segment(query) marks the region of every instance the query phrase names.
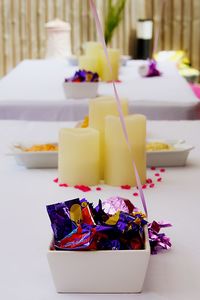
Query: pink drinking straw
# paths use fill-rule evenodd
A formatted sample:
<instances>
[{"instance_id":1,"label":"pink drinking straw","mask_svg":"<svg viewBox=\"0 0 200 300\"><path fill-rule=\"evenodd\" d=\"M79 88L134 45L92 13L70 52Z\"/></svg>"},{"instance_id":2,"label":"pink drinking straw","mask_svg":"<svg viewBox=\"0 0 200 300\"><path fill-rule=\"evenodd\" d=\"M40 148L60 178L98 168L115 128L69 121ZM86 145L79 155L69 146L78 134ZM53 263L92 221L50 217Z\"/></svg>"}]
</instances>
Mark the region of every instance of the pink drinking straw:
<instances>
[{"instance_id":1,"label":"pink drinking straw","mask_svg":"<svg viewBox=\"0 0 200 300\"><path fill-rule=\"evenodd\" d=\"M155 30L154 42L153 43L152 58L154 55L157 51L159 38L161 29L161 21L160 24L158 26L157 30ZM164 8L166 0L160 0L160 18L162 18L164 10Z\"/></svg>"},{"instance_id":2,"label":"pink drinking straw","mask_svg":"<svg viewBox=\"0 0 200 300\"><path fill-rule=\"evenodd\" d=\"M118 111L122 128L126 143L131 154L131 146L129 140L125 122L119 97L117 91L115 83L113 79L113 73L112 68L108 54L108 53L103 33L102 28L95 5L93 0L90 0L90 6L95 20L97 32L100 40L102 44L104 50L108 65L110 71L112 75L112 83ZM138 187L139 193L142 203L146 216L148 216L147 209L147 207L145 197L142 189L142 185L140 179L135 162L133 156L132 157L132 162L134 173L135 173L136 181Z\"/></svg>"}]
</instances>

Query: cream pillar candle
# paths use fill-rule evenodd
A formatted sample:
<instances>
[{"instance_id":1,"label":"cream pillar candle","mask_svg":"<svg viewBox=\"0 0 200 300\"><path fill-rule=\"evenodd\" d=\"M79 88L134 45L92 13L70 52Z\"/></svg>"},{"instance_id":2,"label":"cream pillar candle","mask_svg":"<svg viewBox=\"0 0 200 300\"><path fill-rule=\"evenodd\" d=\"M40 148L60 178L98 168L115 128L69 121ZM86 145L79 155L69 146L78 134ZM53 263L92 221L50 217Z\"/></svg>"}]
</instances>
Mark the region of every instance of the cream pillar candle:
<instances>
[{"instance_id":1,"label":"cream pillar candle","mask_svg":"<svg viewBox=\"0 0 200 300\"><path fill-rule=\"evenodd\" d=\"M116 101L113 96L106 96L102 97L98 97L89 101L89 127L93 128L98 130L100 134L100 174L102 180L104 176L104 138L105 122L105 118L107 115L111 115L118 116L118 113ZM124 115L128 115L128 101L125 99L121 99L122 110Z\"/></svg>"},{"instance_id":2,"label":"cream pillar candle","mask_svg":"<svg viewBox=\"0 0 200 300\"><path fill-rule=\"evenodd\" d=\"M84 51L85 55L95 57L99 56L102 49L102 46L100 42L90 41L89 41L85 43L84 46Z\"/></svg>"},{"instance_id":3,"label":"cream pillar candle","mask_svg":"<svg viewBox=\"0 0 200 300\"><path fill-rule=\"evenodd\" d=\"M85 55L79 57L79 68L81 69L85 69L93 72L97 72L100 76L100 55L102 48L102 47L101 43L93 41L89 41L84 44L84 51Z\"/></svg>"},{"instance_id":4,"label":"cream pillar candle","mask_svg":"<svg viewBox=\"0 0 200 300\"><path fill-rule=\"evenodd\" d=\"M111 81L112 79L114 80L118 80L119 69L120 63L120 53L119 49L117 49L107 48L108 54L112 68L113 74L111 74L105 54L103 50L101 50L100 57L100 76L102 81Z\"/></svg>"},{"instance_id":5,"label":"cream pillar candle","mask_svg":"<svg viewBox=\"0 0 200 300\"><path fill-rule=\"evenodd\" d=\"M125 117L125 121L129 139L131 146L132 153L129 152L121 126L119 117L111 116L106 116L105 127L105 162L104 179L106 184L114 186L119 186L129 184L127 185L136 186L136 181L134 172L132 164L132 155L134 159L137 167L137 168L142 184L146 183L146 120L145 116L141 115L130 115Z\"/></svg>"},{"instance_id":6,"label":"cream pillar candle","mask_svg":"<svg viewBox=\"0 0 200 300\"><path fill-rule=\"evenodd\" d=\"M85 55L79 56L78 60L79 68L80 69L86 69L84 70L95 72L99 74L99 62L97 58L95 57L88 56Z\"/></svg>"},{"instance_id":7,"label":"cream pillar candle","mask_svg":"<svg viewBox=\"0 0 200 300\"><path fill-rule=\"evenodd\" d=\"M97 130L90 128L62 128L59 133L59 140L58 163L58 172L59 182L68 184L73 186L74 185L82 184L85 185L97 185L99 182L99 133Z\"/></svg>"}]
</instances>

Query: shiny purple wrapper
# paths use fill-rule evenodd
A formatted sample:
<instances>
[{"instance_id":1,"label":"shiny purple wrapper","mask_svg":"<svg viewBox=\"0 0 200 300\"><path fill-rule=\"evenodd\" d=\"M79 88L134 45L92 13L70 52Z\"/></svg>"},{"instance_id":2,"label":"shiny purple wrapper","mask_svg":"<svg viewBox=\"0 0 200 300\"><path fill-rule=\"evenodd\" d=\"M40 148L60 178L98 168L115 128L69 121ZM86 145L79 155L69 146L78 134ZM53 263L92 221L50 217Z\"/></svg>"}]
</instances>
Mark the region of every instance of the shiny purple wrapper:
<instances>
[{"instance_id":1,"label":"shiny purple wrapper","mask_svg":"<svg viewBox=\"0 0 200 300\"><path fill-rule=\"evenodd\" d=\"M156 254L161 251L163 250L167 250L171 248L171 243L170 238L165 235L164 233L160 233L160 229L163 228L169 227L173 226L169 223L161 222L152 221L154 222L148 224L148 231L150 244L151 248L151 252L152 254Z\"/></svg>"},{"instance_id":2,"label":"shiny purple wrapper","mask_svg":"<svg viewBox=\"0 0 200 300\"><path fill-rule=\"evenodd\" d=\"M99 200L99 204L95 207L85 199L75 199L47 206L47 210L51 221L54 237L53 249L58 250L131 250L144 249L144 226L148 223L145 219L146 216L135 207L129 200L118 197L112 197L105 201ZM162 222L159 223L154 221L148 225L151 250L154 255L162 249L169 249L171 246L170 239L160 232L161 228L172 226L170 224Z\"/></svg>"},{"instance_id":3,"label":"shiny purple wrapper","mask_svg":"<svg viewBox=\"0 0 200 300\"><path fill-rule=\"evenodd\" d=\"M134 209L134 205L130 202L130 200L119 197L112 197L102 202L102 207L105 213L110 214L108 215L112 215L114 214L118 211L122 211L127 213L131 213Z\"/></svg>"}]
</instances>

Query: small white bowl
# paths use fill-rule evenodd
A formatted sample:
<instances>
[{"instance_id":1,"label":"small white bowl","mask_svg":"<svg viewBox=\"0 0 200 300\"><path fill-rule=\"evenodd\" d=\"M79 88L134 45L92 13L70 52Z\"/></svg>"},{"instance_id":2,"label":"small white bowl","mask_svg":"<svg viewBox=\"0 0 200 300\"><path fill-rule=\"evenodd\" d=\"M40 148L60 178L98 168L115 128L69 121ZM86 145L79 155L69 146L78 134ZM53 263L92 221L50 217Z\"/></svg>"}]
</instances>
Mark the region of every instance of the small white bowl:
<instances>
[{"instance_id":1,"label":"small white bowl","mask_svg":"<svg viewBox=\"0 0 200 300\"><path fill-rule=\"evenodd\" d=\"M53 279L57 292L62 293L141 293L148 266L150 255L150 249L147 226L145 228L145 249L141 250L128 250L84 251L63 251L49 250L47 255L49 264Z\"/></svg>"},{"instance_id":2,"label":"small white bowl","mask_svg":"<svg viewBox=\"0 0 200 300\"><path fill-rule=\"evenodd\" d=\"M97 93L98 86L98 82L64 82L63 85L64 92L67 99L71 98L72 99L91 98L92 98L96 97Z\"/></svg>"}]
</instances>

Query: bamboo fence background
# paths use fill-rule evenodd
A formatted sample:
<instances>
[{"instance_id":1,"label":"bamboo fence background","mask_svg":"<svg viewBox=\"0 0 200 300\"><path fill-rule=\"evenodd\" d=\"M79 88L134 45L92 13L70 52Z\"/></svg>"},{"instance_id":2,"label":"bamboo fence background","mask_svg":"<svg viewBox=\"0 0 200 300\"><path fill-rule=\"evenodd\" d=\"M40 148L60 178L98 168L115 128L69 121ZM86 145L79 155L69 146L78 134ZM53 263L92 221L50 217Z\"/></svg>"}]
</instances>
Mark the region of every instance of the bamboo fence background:
<instances>
[{"instance_id":1,"label":"bamboo fence background","mask_svg":"<svg viewBox=\"0 0 200 300\"><path fill-rule=\"evenodd\" d=\"M4 75L19 62L24 59L30 58L40 58L44 57L46 42L46 37L44 24L52 19L57 18L70 22L72 31L71 29L72 50L74 54L78 54L84 41L96 39L96 32L92 15L90 13L89 0L0 0L0 77ZM127 0L123 18L113 37L112 46L119 47L124 54L130 54L133 52L135 36L136 19L145 17L154 19L154 29L161 24L160 38L158 48L167 50L172 49L176 50L181 49L185 50L188 54L193 67L200 69L200 0L166 0L163 16L160 16L160 0ZM95 0L102 22L106 13L108 0Z\"/></svg>"}]
</instances>

